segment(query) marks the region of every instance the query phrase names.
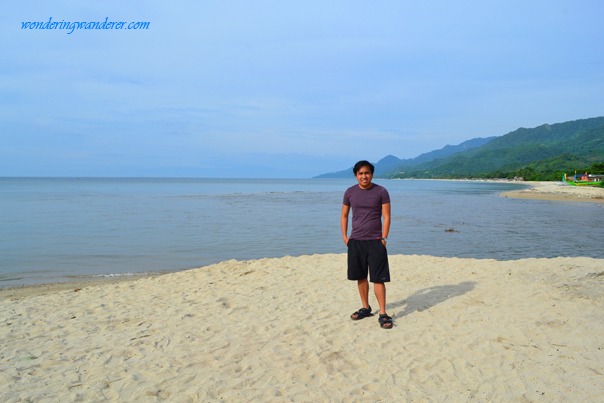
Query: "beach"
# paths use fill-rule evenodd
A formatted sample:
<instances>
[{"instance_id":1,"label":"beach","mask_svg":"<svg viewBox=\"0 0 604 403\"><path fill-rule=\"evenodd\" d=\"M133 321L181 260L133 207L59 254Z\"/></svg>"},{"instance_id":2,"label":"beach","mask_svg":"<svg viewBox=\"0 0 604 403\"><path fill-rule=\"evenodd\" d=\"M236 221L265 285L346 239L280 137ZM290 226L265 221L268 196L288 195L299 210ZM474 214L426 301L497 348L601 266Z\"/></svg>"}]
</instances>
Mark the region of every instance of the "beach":
<instances>
[{"instance_id":1,"label":"beach","mask_svg":"<svg viewBox=\"0 0 604 403\"><path fill-rule=\"evenodd\" d=\"M510 191L501 193L505 197L531 199L562 201L583 202L604 203L604 188L588 186L573 186L564 184L561 182L527 182L531 187L527 189Z\"/></svg>"},{"instance_id":2,"label":"beach","mask_svg":"<svg viewBox=\"0 0 604 403\"><path fill-rule=\"evenodd\" d=\"M388 284L388 312L396 322L392 330L381 329L375 316L352 322L349 315L361 307L355 283L346 280L346 254L321 254L225 261L193 269L166 273L90 278L71 282L0 288L0 400L4 402L113 401L245 402L249 401L320 402L433 401L595 402L604 400L604 259L585 257L561 257L504 259L441 257L418 254L391 254L390 259L392 282ZM501 196L572 202L604 202L604 189L566 186L553 182L531 182L529 189L501 193ZM378 304L370 292L370 302L376 312Z\"/></svg>"},{"instance_id":3,"label":"beach","mask_svg":"<svg viewBox=\"0 0 604 403\"><path fill-rule=\"evenodd\" d=\"M418 255L391 255L392 282L388 286L389 313L395 320L393 330L380 329L376 316L357 321L348 318L360 306L355 283L345 280L346 254L321 254L246 261L232 260L200 268L134 280L96 284L67 284L51 291L43 287L25 287L19 294L4 289L0 295L1 327L0 400L8 402L29 401L324 401L350 402L361 401L602 401L604 397L604 260L585 257L508 260L446 258ZM369 300L376 310L375 297Z\"/></svg>"}]
</instances>

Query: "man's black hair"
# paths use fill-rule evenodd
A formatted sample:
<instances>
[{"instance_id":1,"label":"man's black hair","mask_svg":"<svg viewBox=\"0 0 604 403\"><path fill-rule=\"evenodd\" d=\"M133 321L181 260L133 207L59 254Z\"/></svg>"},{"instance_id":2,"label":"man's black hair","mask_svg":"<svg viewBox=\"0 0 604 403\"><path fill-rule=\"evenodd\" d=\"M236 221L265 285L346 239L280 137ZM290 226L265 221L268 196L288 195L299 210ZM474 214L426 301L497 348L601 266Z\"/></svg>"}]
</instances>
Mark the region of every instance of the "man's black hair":
<instances>
[{"instance_id":1,"label":"man's black hair","mask_svg":"<svg viewBox=\"0 0 604 403\"><path fill-rule=\"evenodd\" d=\"M356 176L357 172L363 167L365 166L369 168L372 174L374 174L375 167L374 166L374 165L369 162L365 160L363 160L356 163L353 168L354 175Z\"/></svg>"}]
</instances>

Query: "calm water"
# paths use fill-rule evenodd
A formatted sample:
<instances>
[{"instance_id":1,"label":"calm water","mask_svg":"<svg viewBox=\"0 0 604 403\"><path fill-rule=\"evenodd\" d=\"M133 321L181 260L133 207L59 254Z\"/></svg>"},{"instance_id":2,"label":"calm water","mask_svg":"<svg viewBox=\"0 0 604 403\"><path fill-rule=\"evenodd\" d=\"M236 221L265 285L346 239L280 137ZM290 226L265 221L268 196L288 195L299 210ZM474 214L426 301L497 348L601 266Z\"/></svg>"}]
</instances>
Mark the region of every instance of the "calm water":
<instances>
[{"instance_id":1,"label":"calm water","mask_svg":"<svg viewBox=\"0 0 604 403\"><path fill-rule=\"evenodd\" d=\"M27 179L0 178L0 287L63 280L79 276L112 275L157 271L171 271L201 266L229 259L248 259L322 253L345 253L340 234L339 217L343 192L355 180L325 179L292 180L176 179ZM390 190L392 201L392 228L388 245L390 254L426 254L440 256L491 258L503 260L531 257L581 256L604 258L602 243L604 223L604 206L596 204L512 199L499 197L499 192L521 187L517 184L477 182L375 180Z\"/></svg>"}]
</instances>

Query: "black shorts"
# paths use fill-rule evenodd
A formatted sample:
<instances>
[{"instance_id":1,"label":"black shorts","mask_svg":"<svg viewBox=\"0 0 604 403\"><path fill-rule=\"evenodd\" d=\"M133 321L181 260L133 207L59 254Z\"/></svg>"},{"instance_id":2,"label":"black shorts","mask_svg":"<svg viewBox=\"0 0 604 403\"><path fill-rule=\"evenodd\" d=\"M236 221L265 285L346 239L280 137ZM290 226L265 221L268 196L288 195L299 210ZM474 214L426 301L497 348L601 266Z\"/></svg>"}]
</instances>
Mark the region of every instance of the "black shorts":
<instances>
[{"instance_id":1,"label":"black shorts","mask_svg":"<svg viewBox=\"0 0 604 403\"><path fill-rule=\"evenodd\" d=\"M359 280L366 279L369 273L371 282L381 283L390 281L390 277L387 250L381 240L357 240L349 239L348 244L348 280Z\"/></svg>"}]
</instances>

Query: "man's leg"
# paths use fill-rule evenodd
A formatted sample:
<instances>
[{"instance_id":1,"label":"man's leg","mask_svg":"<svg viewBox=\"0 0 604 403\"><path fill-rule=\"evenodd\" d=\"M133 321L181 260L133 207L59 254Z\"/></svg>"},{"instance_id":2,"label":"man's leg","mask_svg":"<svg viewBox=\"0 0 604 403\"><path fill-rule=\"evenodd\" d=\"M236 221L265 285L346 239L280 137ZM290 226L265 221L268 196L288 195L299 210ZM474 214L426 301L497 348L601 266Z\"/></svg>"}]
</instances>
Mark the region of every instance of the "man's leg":
<instances>
[{"instance_id":1,"label":"man's leg","mask_svg":"<svg viewBox=\"0 0 604 403\"><path fill-rule=\"evenodd\" d=\"M393 326L392 318L387 315L386 310L386 290L385 283L374 283L374 291L377 299L380 306L380 315L379 322L381 327L387 329L391 329Z\"/></svg>"},{"instance_id":2,"label":"man's leg","mask_svg":"<svg viewBox=\"0 0 604 403\"><path fill-rule=\"evenodd\" d=\"M358 288L360 297L362 302L363 308L368 308L369 306L368 298L369 292L369 283L368 279L361 279L363 280L358 280Z\"/></svg>"},{"instance_id":3,"label":"man's leg","mask_svg":"<svg viewBox=\"0 0 604 403\"><path fill-rule=\"evenodd\" d=\"M374 283L374 290L376 298L380 307L380 314L386 314L386 290L385 283L376 283L378 282Z\"/></svg>"}]
</instances>

